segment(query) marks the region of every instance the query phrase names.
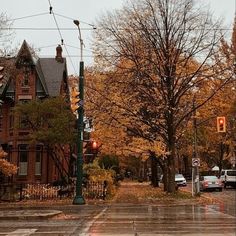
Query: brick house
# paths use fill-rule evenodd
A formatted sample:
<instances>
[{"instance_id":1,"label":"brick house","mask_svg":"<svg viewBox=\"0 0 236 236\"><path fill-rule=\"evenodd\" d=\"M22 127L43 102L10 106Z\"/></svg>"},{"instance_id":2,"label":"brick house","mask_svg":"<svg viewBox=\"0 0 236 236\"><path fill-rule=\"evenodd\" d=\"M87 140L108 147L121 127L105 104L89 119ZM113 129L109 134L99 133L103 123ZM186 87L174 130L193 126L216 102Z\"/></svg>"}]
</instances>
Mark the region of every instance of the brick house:
<instances>
[{"instance_id":1,"label":"brick house","mask_svg":"<svg viewBox=\"0 0 236 236\"><path fill-rule=\"evenodd\" d=\"M59 179L60 178L58 168L54 161L49 157L47 148L39 143L35 145L30 144L27 138L28 131L23 128L17 128L13 125L15 121L12 112L13 107L18 103L25 102L36 99L43 99L51 97L55 97L62 95L69 96L68 76L67 71L66 59L62 57L62 49L60 45L56 48L56 54L55 58L37 58L28 45L26 41L24 41L16 57L14 58L0 58L0 143L2 147L8 154L8 160L18 166L18 173L10 179L15 183L50 183ZM64 159L68 157L69 153L65 151L64 153L58 153L58 155L63 155L61 166L66 169L66 162L63 163Z\"/></svg>"}]
</instances>

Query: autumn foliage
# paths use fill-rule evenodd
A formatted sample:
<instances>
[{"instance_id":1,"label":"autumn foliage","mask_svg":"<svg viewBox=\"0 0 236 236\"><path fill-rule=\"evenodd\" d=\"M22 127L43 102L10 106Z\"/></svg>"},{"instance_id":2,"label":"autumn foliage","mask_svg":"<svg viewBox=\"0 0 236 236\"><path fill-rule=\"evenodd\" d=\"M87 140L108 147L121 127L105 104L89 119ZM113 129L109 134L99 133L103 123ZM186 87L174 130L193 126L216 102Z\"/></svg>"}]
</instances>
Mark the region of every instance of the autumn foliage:
<instances>
[{"instance_id":1,"label":"autumn foliage","mask_svg":"<svg viewBox=\"0 0 236 236\"><path fill-rule=\"evenodd\" d=\"M10 175L16 174L17 170L17 167L9 162L5 159L7 155L7 153L2 150L4 149L0 148L0 173L1 171L4 175L8 176L12 176Z\"/></svg>"},{"instance_id":2,"label":"autumn foliage","mask_svg":"<svg viewBox=\"0 0 236 236\"><path fill-rule=\"evenodd\" d=\"M222 48L223 37L220 31L221 22L213 20L206 10L195 8L193 0L169 1L138 0L136 4L131 1L120 11L108 14L101 18L98 24L101 29L96 33L95 46L97 56L97 67L86 77L88 81L87 86L89 109L87 110L94 118L95 132L98 138L102 139L103 149L121 156L127 155L128 153L146 157L155 156L167 178L166 191L175 192L174 174L178 171L178 160L184 155L192 158L193 130L193 121L197 114L201 114L198 119L197 144L199 154L203 154L213 149L215 153L214 158L219 154L218 148L221 137L215 133L215 120L218 115L227 114L229 104L224 101L229 93L225 94L226 88L230 89L232 78L234 77L233 64L231 54L228 60L223 54L227 48ZM199 125L207 119L206 125ZM207 150L207 145L211 143L211 147Z\"/></svg>"}]
</instances>

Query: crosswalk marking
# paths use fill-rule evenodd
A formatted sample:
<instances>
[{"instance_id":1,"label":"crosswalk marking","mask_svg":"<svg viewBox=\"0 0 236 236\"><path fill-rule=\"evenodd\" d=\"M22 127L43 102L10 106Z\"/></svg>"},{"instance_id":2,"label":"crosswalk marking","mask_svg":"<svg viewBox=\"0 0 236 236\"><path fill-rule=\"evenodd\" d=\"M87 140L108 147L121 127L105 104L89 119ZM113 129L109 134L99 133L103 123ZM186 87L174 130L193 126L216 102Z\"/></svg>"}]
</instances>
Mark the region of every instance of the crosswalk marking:
<instances>
[{"instance_id":1,"label":"crosswalk marking","mask_svg":"<svg viewBox=\"0 0 236 236\"><path fill-rule=\"evenodd\" d=\"M18 229L14 231L7 234L6 236L28 236L35 232L37 229Z\"/></svg>"}]
</instances>

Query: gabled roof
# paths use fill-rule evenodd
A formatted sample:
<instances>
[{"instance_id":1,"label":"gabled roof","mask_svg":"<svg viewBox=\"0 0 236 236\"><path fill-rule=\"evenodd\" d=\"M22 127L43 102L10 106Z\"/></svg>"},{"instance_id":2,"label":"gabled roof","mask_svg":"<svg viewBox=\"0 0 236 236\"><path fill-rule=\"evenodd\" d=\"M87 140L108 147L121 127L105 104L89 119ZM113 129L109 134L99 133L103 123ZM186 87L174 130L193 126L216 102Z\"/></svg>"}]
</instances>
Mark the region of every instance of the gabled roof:
<instances>
[{"instance_id":1,"label":"gabled roof","mask_svg":"<svg viewBox=\"0 0 236 236\"><path fill-rule=\"evenodd\" d=\"M17 67L21 62L22 57L23 58L28 61L31 65L35 65L37 58L34 56L33 55L29 46L25 40L24 40L18 53L16 57L16 61L15 63Z\"/></svg>"},{"instance_id":2,"label":"gabled roof","mask_svg":"<svg viewBox=\"0 0 236 236\"><path fill-rule=\"evenodd\" d=\"M0 98L3 95L7 88L10 82L10 75L14 74L14 70L15 58L0 58L0 65L2 69L0 72Z\"/></svg>"},{"instance_id":3,"label":"gabled roof","mask_svg":"<svg viewBox=\"0 0 236 236\"><path fill-rule=\"evenodd\" d=\"M65 57L62 63L57 61L53 58L40 58L37 63L37 67L36 65L37 70L41 77L41 80L42 84L45 84L48 92L48 95L53 97L61 95L60 94L60 90L63 79L64 74L65 72L67 76L66 63Z\"/></svg>"},{"instance_id":4,"label":"gabled roof","mask_svg":"<svg viewBox=\"0 0 236 236\"><path fill-rule=\"evenodd\" d=\"M18 68L25 65L24 64L26 61L28 65L35 67L38 78L45 92L46 96L52 97L59 96L61 91L60 92L61 87L64 77L67 77L67 71L66 60L64 57L63 60L59 61L54 58L38 58L30 51L32 51L26 41L24 39L24 41L16 57L12 61L11 66L13 67L15 61L15 66ZM0 87L0 97L7 88L6 88L9 81L10 76L10 72L9 74L5 76L6 81L4 81L4 86ZM8 59L4 59L5 62Z\"/></svg>"}]
</instances>

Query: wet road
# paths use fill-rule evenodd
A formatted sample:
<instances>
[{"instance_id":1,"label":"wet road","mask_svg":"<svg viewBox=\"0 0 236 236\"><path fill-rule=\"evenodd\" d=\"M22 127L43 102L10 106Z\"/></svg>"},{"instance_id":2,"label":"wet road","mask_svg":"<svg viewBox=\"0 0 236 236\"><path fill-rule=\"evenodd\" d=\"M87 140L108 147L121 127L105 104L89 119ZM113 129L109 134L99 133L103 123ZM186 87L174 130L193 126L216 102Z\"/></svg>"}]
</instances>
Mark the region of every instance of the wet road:
<instances>
[{"instance_id":1,"label":"wet road","mask_svg":"<svg viewBox=\"0 0 236 236\"><path fill-rule=\"evenodd\" d=\"M156 235L189 235L194 236L198 235L205 236L216 235L235 236L236 230L236 216L227 213L222 209L220 205L194 206L158 206L122 204L114 204L105 206L69 206L65 209L60 209L66 214L55 219L44 220L10 221L0 221L0 235L14 236L26 235L76 235L83 235L92 236L109 235L113 236L120 235L145 235L149 236Z\"/></svg>"},{"instance_id":2,"label":"wet road","mask_svg":"<svg viewBox=\"0 0 236 236\"><path fill-rule=\"evenodd\" d=\"M201 192L201 195L204 197L210 198L215 200L215 201L219 203L214 207L218 210L219 209L223 212L231 215L236 216L236 188L228 187L227 189L223 189L222 192L216 191L217 190L213 191ZM187 187L184 187L181 189L185 190L184 189L190 192L191 192L191 183L189 183Z\"/></svg>"}]
</instances>

